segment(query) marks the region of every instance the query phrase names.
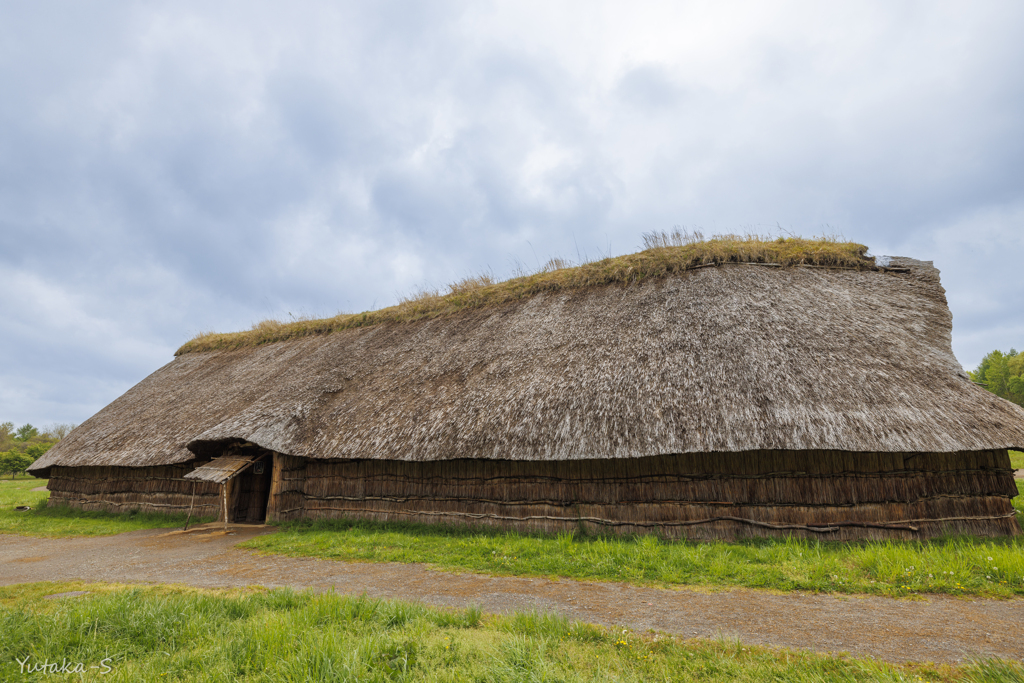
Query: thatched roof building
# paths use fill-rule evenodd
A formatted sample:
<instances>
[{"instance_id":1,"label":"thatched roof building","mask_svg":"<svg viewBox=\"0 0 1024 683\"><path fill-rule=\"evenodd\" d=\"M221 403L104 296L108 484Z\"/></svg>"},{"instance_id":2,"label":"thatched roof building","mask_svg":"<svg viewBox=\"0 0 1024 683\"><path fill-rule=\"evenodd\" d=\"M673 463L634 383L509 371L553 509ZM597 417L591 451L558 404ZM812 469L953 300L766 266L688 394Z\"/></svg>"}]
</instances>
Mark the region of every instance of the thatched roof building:
<instances>
[{"instance_id":1,"label":"thatched roof building","mask_svg":"<svg viewBox=\"0 0 1024 683\"><path fill-rule=\"evenodd\" d=\"M353 515L373 518L488 522L543 529L571 528L577 525L702 537L791 532L836 538L875 536L920 537L952 530L999 535L1018 531L1009 500L1016 493L1006 449L1024 447L1024 410L972 384L951 352L951 319L937 270L926 262L895 258L882 267L861 255L861 262L838 266L714 263L629 282L544 290L510 300L254 345L184 352L91 418L31 466L33 474L51 477L51 499L85 507L184 510L200 480L200 507L258 522L269 506L270 517ZM267 464L265 476L237 485L235 503L220 499L216 475L184 475L212 459L229 455Z\"/></svg>"}]
</instances>

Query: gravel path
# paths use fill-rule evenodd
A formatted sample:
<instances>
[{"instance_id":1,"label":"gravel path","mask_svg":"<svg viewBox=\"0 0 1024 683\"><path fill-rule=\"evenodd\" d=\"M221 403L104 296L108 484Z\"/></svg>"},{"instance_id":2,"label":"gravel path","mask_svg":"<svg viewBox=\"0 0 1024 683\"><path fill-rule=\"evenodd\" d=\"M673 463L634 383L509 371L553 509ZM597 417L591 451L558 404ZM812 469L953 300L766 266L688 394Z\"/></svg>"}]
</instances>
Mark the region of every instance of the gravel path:
<instances>
[{"instance_id":1,"label":"gravel path","mask_svg":"<svg viewBox=\"0 0 1024 683\"><path fill-rule=\"evenodd\" d=\"M206 526L186 533L151 530L97 538L50 539L0 535L0 585L50 580L175 583L204 587L261 586L330 589L344 593L413 600L449 607L480 606L486 613L525 610L555 611L573 619L640 630L653 629L686 637L736 637L746 643L868 656L894 662L959 662L978 655L1024 660L1024 600L959 599L942 596L914 600L741 590L710 592L635 587L623 584L444 573L421 565L356 563L278 556L261 556L232 546L269 530L259 527L233 527L231 534Z\"/></svg>"}]
</instances>

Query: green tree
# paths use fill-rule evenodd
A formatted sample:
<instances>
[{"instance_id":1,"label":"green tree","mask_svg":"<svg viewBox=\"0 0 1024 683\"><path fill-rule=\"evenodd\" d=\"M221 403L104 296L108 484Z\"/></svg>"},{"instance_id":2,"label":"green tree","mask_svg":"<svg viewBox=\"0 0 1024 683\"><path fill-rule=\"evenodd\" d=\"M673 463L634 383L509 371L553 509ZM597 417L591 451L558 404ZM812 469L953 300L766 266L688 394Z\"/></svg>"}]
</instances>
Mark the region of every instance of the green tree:
<instances>
[{"instance_id":1,"label":"green tree","mask_svg":"<svg viewBox=\"0 0 1024 683\"><path fill-rule=\"evenodd\" d=\"M26 473L28 467L32 465L37 458L26 454L22 454L17 456L15 464L16 472Z\"/></svg>"},{"instance_id":2,"label":"green tree","mask_svg":"<svg viewBox=\"0 0 1024 683\"><path fill-rule=\"evenodd\" d=\"M33 462L47 452L54 444L53 442L38 442L29 446L24 452L27 457L31 458L31 462Z\"/></svg>"},{"instance_id":3,"label":"green tree","mask_svg":"<svg viewBox=\"0 0 1024 683\"><path fill-rule=\"evenodd\" d=\"M0 474L10 473L13 478L18 469L20 463L19 459L21 454L16 451L12 450L10 451L0 452Z\"/></svg>"},{"instance_id":4,"label":"green tree","mask_svg":"<svg viewBox=\"0 0 1024 683\"><path fill-rule=\"evenodd\" d=\"M1008 354L997 350L991 352L984 357L976 370L969 373L973 381L977 382L996 395L1020 405L1024 407L1024 352L1019 353L1012 347Z\"/></svg>"},{"instance_id":5,"label":"green tree","mask_svg":"<svg viewBox=\"0 0 1024 683\"><path fill-rule=\"evenodd\" d=\"M13 479L16 474L25 472L30 465L38 458L38 455L32 455L27 452L23 453L16 450L12 450L4 452L0 452L0 474L10 473ZM43 449L39 454L41 455L47 449Z\"/></svg>"},{"instance_id":6,"label":"green tree","mask_svg":"<svg viewBox=\"0 0 1024 683\"><path fill-rule=\"evenodd\" d=\"M25 442L39 435L39 430L27 422L26 424L17 429L15 439L22 442Z\"/></svg>"}]
</instances>

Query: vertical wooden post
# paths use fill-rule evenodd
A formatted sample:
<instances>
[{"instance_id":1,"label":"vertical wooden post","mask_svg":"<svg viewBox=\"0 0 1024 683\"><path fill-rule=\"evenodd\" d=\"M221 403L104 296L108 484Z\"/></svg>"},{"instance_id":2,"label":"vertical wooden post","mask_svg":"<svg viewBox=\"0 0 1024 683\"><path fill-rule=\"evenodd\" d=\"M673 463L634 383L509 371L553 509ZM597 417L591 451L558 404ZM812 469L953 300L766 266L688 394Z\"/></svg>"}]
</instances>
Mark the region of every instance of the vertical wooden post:
<instances>
[{"instance_id":1,"label":"vertical wooden post","mask_svg":"<svg viewBox=\"0 0 1024 683\"><path fill-rule=\"evenodd\" d=\"M221 517L224 523L225 530L227 529L228 517L227 494L227 487L228 481L221 482Z\"/></svg>"},{"instance_id":2,"label":"vertical wooden post","mask_svg":"<svg viewBox=\"0 0 1024 683\"><path fill-rule=\"evenodd\" d=\"M194 508L194 502L196 490L197 482L193 481L191 501L187 518L185 526L183 530L187 531L192 513Z\"/></svg>"},{"instance_id":3,"label":"vertical wooden post","mask_svg":"<svg viewBox=\"0 0 1024 683\"><path fill-rule=\"evenodd\" d=\"M282 485L282 478L281 474L282 466L282 456L275 451L272 456L272 467L271 480L266 518L266 522L277 521L280 509L280 496Z\"/></svg>"}]
</instances>

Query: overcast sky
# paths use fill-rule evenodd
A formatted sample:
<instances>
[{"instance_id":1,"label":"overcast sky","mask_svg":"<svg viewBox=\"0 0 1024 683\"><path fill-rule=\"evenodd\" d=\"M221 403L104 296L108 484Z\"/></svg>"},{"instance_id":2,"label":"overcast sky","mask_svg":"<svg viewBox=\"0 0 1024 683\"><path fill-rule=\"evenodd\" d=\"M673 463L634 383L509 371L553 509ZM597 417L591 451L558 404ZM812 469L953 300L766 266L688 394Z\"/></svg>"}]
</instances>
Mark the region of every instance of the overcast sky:
<instances>
[{"instance_id":1,"label":"overcast sky","mask_svg":"<svg viewBox=\"0 0 1024 683\"><path fill-rule=\"evenodd\" d=\"M81 422L170 359L175 349L198 331L244 329L260 319L359 311L393 304L398 295L486 270L501 278L559 256L574 260L637 251L643 232L680 226L712 233L840 234L880 253L933 260L941 272L954 318L953 346L960 363L972 369L988 350L1024 347L1024 2L596 2L246 2L13 2L0 4L0 422Z\"/></svg>"}]
</instances>

